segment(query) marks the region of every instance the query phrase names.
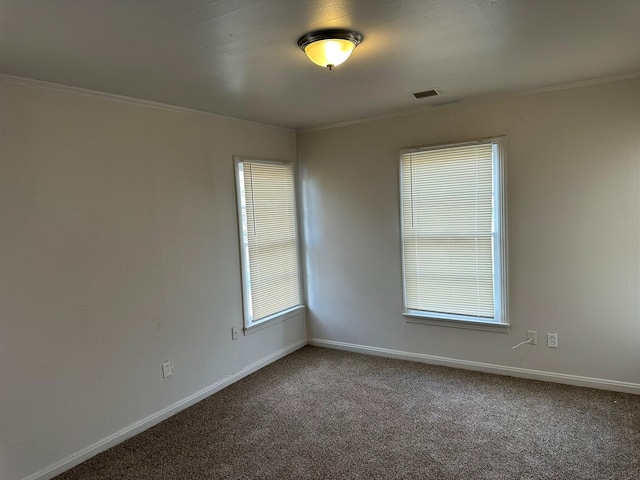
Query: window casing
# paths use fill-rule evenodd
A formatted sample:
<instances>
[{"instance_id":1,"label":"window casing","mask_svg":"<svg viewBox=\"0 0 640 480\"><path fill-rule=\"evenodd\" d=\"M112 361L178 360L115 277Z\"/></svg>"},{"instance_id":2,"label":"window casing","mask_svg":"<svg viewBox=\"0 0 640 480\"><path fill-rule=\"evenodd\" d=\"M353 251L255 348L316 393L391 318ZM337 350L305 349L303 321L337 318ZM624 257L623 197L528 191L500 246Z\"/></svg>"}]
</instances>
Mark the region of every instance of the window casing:
<instances>
[{"instance_id":1,"label":"window casing","mask_svg":"<svg viewBox=\"0 0 640 480\"><path fill-rule=\"evenodd\" d=\"M503 331L507 330L506 217L503 141L502 137L472 142L401 150L401 222L405 317L410 321L476 328Z\"/></svg>"},{"instance_id":2,"label":"window casing","mask_svg":"<svg viewBox=\"0 0 640 480\"><path fill-rule=\"evenodd\" d=\"M261 160L235 157L237 199L243 288L244 318L245 331L255 326L282 319L302 308L295 184L295 172L293 163Z\"/></svg>"}]
</instances>

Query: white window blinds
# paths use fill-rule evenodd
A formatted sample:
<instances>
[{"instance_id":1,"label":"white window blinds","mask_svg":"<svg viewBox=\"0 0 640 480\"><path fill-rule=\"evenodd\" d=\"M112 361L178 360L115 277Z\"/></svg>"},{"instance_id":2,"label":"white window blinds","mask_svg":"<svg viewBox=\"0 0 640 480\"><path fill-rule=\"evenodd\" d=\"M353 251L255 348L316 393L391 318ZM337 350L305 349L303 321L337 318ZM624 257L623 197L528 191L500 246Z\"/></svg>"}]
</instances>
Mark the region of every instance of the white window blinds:
<instances>
[{"instance_id":1,"label":"white window blinds","mask_svg":"<svg viewBox=\"0 0 640 480\"><path fill-rule=\"evenodd\" d=\"M485 321L498 321L496 313L496 293L500 295L501 287L494 282L501 276L495 274L500 254L496 250L499 244L496 234L496 160L498 145L494 142L488 142L404 151L401 157L402 224L405 300L406 309L453 317L470 317Z\"/></svg>"},{"instance_id":2,"label":"white window blinds","mask_svg":"<svg viewBox=\"0 0 640 480\"><path fill-rule=\"evenodd\" d=\"M296 213L295 202L294 169L292 164L249 160L236 160L242 241L244 291L245 301L245 314L247 326L299 305L301 301L299 275Z\"/></svg>"}]
</instances>

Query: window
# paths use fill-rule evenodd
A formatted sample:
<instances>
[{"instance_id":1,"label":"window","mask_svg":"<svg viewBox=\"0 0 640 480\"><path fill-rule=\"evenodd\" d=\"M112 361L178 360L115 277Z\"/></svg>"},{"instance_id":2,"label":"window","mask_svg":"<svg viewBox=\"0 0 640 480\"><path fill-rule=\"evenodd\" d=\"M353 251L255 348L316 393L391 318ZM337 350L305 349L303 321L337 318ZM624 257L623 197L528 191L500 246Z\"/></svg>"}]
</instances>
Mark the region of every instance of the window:
<instances>
[{"instance_id":1,"label":"window","mask_svg":"<svg viewBox=\"0 0 640 480\"><path fill-rule=\"evenodd\" d=\"M242 271L245 329L271 320L282 319L301 308L301 295L294 176L294 167L292 163L275 162L241 158L235 158Z\"/></svg>"},{"instance_id":2,"label":"window","mask_svg":"<svg viewBox=\"0 0 640 480\"><path fill-rule=\"evenodd\" d=\"M402 150L401 155L401 205L405 317L410 321L506 331L508 327L507 316L506 271L506 225L502 144L501 137L484 141Z\"/></svg>"}]
</instances>

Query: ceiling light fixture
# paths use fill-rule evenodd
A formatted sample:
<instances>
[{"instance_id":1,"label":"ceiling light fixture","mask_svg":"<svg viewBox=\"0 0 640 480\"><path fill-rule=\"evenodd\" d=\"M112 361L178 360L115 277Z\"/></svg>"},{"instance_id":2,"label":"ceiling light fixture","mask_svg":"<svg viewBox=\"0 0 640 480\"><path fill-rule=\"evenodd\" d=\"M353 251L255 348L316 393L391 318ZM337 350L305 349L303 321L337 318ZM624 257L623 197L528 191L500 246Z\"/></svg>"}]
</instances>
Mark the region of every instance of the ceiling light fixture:
<instances>
[{"instance_id":1,"label":"ceiling light fixture","mask_svg":"<svg viewBox=\"0 0 640 480\"><path fill-rule=\"evenodd\" d=\"M304 35L298 40L298 45L306 54L311 61L319 66L326 67L331 70L336 66L341 64L348 59L354 49L362 40L362 35L355 31L339 29L324 30L311 32Z\"/></svg>"}]
</instances>

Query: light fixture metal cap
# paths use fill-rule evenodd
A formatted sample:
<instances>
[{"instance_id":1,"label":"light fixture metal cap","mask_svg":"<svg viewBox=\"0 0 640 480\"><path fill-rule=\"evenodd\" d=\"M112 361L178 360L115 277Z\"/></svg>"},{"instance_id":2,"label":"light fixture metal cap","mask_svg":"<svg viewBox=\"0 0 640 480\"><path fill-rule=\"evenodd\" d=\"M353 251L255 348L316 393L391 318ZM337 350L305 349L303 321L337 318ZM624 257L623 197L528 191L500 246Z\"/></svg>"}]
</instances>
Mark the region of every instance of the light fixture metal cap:
<instances>
[{"instance_id":1,"label":"light fixture metal cap","mask_svg":"<svg viewBox=\"0 0 640 480\"><path fill-rule=\"evenodd\" d=\"M298 46L304 51L309 44L322 40L334 39L347 40L351 42L356 46L362 43L363 35L355 31L344 29L326 29L310 32L299 38L298 42Z\"/></svg>"}]
</instances>

